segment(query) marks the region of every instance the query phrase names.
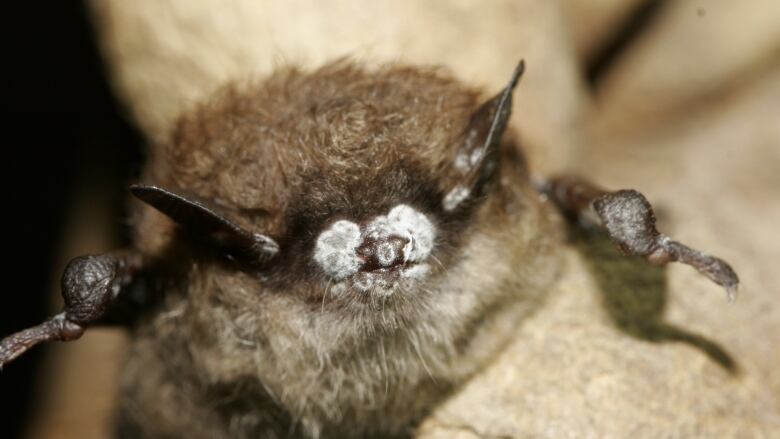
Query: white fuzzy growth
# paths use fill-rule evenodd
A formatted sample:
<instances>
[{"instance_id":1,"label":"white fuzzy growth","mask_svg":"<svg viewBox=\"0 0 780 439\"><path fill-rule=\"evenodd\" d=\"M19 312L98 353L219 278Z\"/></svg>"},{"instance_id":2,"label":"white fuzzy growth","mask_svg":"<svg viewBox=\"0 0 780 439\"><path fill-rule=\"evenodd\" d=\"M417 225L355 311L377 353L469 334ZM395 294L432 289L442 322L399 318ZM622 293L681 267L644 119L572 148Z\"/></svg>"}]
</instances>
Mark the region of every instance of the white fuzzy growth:
<instances>
[{"instance_id":1,"label":"white fuzzy growth","mask_svg":"<svg viewBox=\"0 0 780 439\"><path fill-rule=\"evenodd\" d=\"M424 279L429 273L431 267L427 264L418 264L410 267L406 269L402 272L402 277L409 279Z\"/></svg>"},{"instance_id":2,"label":"white fuzzy growth","mask_svg":"<svg viewBox=\"0 0 780 439\"><path fill-rule=\"evenodd\" d=\"M357 274L354 278L353 286L363 292L371 292L379 290L387 290L393 288L393 283L380 273L365 272Z\"/></svg>"},{"instance_id":3,"label":"white fuzzy growth","mask_svg":"<svg viewBox=\"0 0 780 439\"><path fill-rule=\"evenodd\" d=\"M485 149L483 148L478 148L473 150L469 158L469 162L471 168L477 165L482 159L485 153Z\"/></svg>"},{"instance_id":4,"label":"white fuzzy growth","mask_svg":"<svg viewBox=\"0 0 780 439\"><path fill-rule=\"evenodd\" d=\"M367 225L362 233L358 225L350 221L339 220L319 235L315 248L314 255L315 260L327 275L336 280L342 280L359 272L362 262L355 250L367 239L388 241L379 245L376 255L378 261L382 266L389 267L398 259L397 249L389 242L390 238L402 238L408 240L403 249L404 262L420 262L426 259L431 253L436 235L436 228L424 214L407 205L402 204L395 207L386 215L377 217ZM377 285L384 277L362 273L354 279L358 288L367 290L379 286L388 287L384 285ZM415 271L413 275L408 276L404 272L404 277L417 278L420 272Z\"/></svg>"},{"instance_id":5,"label":"white fuzzy growth","mask_svg":"<svg viewBox=\"0 0 780 439\"><path fill-rule=\"evenodd\" d=\"M361 261L355 251L362 241L361 233L358 225L350 221L340 220L335 223L320 235L315 246L314 259L327 274L337 280L343 279L356 273L360 267Z\"/></svg>"},{"instance_id":6,"label":"white fuzzy growth","mask_svg":"<svg viewBox=\"0 0 780 439\"><path fill-rule=\"evenodd\" d=\"M374 239L386 239L392 236L404 238L409 241L403 248L404 262L416 262L421 261L428 257L432 249L436 233L435 227L424 214L407 205L402 204L395 207L385 216L378 217L368 225L366 232L367 237Z\"/></svg>"},{"instance_id":7,"label":"white fuzzy growth","mask_svg":"<svg viewBox=\"0 0 780 439\"><path fill-rule=\"evenodd\" d=\"M456 156L454 163L455 168L463 173L468 172L478 160L480 158L474 154L476 153L481 155L480 148L474 150L474 144L477 138L477 130L473 129L467 133L467 135L464 146L460 152ZM473 151L470 153L467 151Z\"/></svg>"},{"instance_id":8,"label":"white fuzzy growth","mask_svg":"<svg viewBox=\"0 0 780 439\"><path fill-rule=\"evenodd\" d=\"M451 211L455 209L460 203L470 196L470 189L462 185L458 185L449 192L444 198L443 202L443 206L446 211Z\"/></svg>"},{"instance_id":9,"label":"white fuzzy growth","mask_svg":"<svg viewBox=\"0 0 780 439\"><path fill-rule=\"evenodd\" d=\"M409 243L404 247L404 254L405 262L418 262L427 258L432 250L436 232L435 228L425 215L407 205L399 205L392 209L387 217L393 229L392 234L409 239Z\"/></svg>"},{"instance_id":10,"label":"white fuzzy growth","mask_svg":"<svg viewBox=\"0 0 780 439\"><path fill-rule=\"evenodd\" d=\"M381 265L386 267L391 265L395 260L397 256L396 254L395 247L391 243L387 242L378 246L376 252L376 256L378 261Z\"/></svg>"},{"instance_id":11,"label":"white fuzzy growth","mask_svg":"<svg viewBox=\"0 0 780 439\"><path fill-rule=\"evenodd\" d=\"M457 155L455 160L454 163L455 168L460 171L464 173L469 170L468 169L468 163L469 159L467 154L466 154L462 152Z\"/></svg>"}]
</instances>

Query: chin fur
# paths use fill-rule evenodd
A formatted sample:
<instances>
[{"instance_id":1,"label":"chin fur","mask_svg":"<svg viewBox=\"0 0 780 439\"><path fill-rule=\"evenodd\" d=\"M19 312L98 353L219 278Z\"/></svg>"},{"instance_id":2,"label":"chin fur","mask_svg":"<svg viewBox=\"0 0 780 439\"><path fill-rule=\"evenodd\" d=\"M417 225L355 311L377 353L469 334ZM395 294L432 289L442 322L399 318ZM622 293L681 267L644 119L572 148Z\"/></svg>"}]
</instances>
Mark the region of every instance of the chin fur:
<instances>
[{"instance_id":1,"label":"chin fur","mask_svg":"<svg viewBox=\"0 0 780 439\"><path fill-rule=\"evenodd\" d=\"M512 336L511 330L541 303L544 290L557 274L554 252L557 237L553 221L534 203L524 207L524 217L500 232L479 231L472 236L448 269L435 271L426 280L407 288L401 285L388 294L362 291L353 287L325 297L319 308L291 294L258 294L256 278L200 269L190 273L188 299L171 300L167 309L142 329L126 370L125 399L141 407L177 406L177 414L160 419L158 411L134 410L131 419L167 431L194 427L180 425L179 419L200 419L207 437L336 437L380 437L391 434L403 435L442 398L491 359ZM168 389L161 397L158 387Z\"/></svg>"}]
</instances>

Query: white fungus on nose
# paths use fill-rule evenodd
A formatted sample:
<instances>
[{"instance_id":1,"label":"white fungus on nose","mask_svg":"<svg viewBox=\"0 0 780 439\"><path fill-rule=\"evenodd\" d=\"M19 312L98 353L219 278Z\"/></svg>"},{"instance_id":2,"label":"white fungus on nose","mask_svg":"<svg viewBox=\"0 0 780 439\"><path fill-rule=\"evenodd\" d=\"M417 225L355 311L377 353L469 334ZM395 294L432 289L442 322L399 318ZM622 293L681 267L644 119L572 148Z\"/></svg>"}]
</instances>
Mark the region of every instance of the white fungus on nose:
<instances>
[{"instance_id":1,"label":"white fungus on nose","mask_svg":"<svg viewBox=\"0 0 780 439\"><path fill-rule=\"evenodd\" d=\"M405 262L418 262L423 260L428 257L432 249L436 231L434 226L425 215L407 205L402 205L397 206L391 210L387 216L387 221L390 227L386 230L387 236L399 236L409 240L403 250Z\"/></svg>"},{"instance_id":2,"label":"white fungus on nose","mask_svg":"<svg viewBox=\"0 0 780 439\"><path fill-rule=\"evenodd\" d=\"M383 266L390 266L394 262L397 257L395 247L389 242L384 242L377 247L376 252L376 256L379 263Z\"/></svg>"},{"instance_id":3,"label":"white fungus on nose","mask_svg":"<svg viewBox=\"0 0 780 439\"><path fill-rule=\"evenodd\" d=\"M361 265L361 261L356 252L357 247L361 244L362 240L360 229L358 225L349 221L341 220L336 222L329 228L320 234L315 247L314 258L319 265L328 275L337 280L345 278L357 272Z\"/></svg>"},{"instance_id":4,"label":"white fungus on nose","mask_svg":"<svg viewBox=\"0 0 780 439\"><path fill-rule=\"evenodd\" d=\"M393 238L401 238L407 241L402 250L404 262L420 262L426 259L432 250L436 232L435 227L424 214L407 205L402 204L395 207L386 215L377 217L368 224L362 232L356 223L345 220L338 221L321 233L317 240L314 253L314 259L327 275L338 281L358 273L363 262L357 253L357 248L367 239L382 241L388 241ZM390 242L382 242L377 247L376 256L379 263L384 266L392 266L398 257L397 248Z\"/></svg>"}]
</instances>

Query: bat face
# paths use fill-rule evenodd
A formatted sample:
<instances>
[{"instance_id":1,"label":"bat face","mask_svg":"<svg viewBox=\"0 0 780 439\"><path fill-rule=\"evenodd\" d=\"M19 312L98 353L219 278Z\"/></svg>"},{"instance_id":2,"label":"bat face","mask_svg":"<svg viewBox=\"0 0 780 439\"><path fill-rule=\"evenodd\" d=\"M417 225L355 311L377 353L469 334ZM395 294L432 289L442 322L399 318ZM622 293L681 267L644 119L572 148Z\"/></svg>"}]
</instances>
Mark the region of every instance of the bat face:
<instances>
[{"instance_id":1,"label":"bat face","mask_svg":"<svg viewBox=\"0 0 780 439\"><path fill-rule=\"evenodd\" d=\"M279 282L277 288L303 290L300 295L313 303L339 303L341 307L391 308L394 294L404 295L404 300L414 300L416 290L438 270L433 267L437 258L446 258L441 249L448 247L449 234L442 227L448 220L437 206L442 199L434 181L419 170L399 162L386 169L374 169L369 166L361 167L371 172L344 179L329 179L325 189L310 187L302 190L285 216L285 227L290 236L281 244L284 252L269 271L269 283ZM467 227L463 221L454 222L448 228Z\"/></svg>"},{"instance_id":2,"label":"bat face","mask_svg":"<svg viewBox=\"0 0 780 439\"><path fill-rule=\"evenodd\" d=\"M407 305L423 299L425 286L445 268L443 264L452 258L456 232L468 229L466 218L448 218L438 206L443 198L432 180L424 178L422 172L396 164L393 168L361 176L355 180L340 181L331 179L325 188L303 187L283 217L282 227L287 233L279 237L280 251L277 257L258 271L269 294L290 294L311 305L317 313L347 313L372 318L364 312L394 312L398 303ZM362 181L372 181L371 188L362 186Z\"/></svg>"},{"instance_id":3,"label":"bat face","mask_svg":"<svg viewBox=\"0 0 780 439\"><path fill-rule=\"evenodd\" d=\"M412 308L430 305L432 294L452 263L463 256L463 245L476 227L476 213L497 190L500 144L518 71L507 89L486 103L480 95L439 72L395 67L368 73L347 64L336 64L307 75L295 71L281 72L260 86L239 91L229 90L183 119L164 154L153 162L150 181L170 189L195 206L194 213L183 215L180 201L139 197L186 228L195 229L201 240L221 243L210 250L229 255L257 281L257 295L291 295L323 312L355 312L364 317L364 311L407 312ZM238 251L235 244L248 236L272 241L273 253L257 254L252 239ZM510 173L522 175L520 165ZM509 142L503 149L517 148Z\"/></svg>"}]
</instances>

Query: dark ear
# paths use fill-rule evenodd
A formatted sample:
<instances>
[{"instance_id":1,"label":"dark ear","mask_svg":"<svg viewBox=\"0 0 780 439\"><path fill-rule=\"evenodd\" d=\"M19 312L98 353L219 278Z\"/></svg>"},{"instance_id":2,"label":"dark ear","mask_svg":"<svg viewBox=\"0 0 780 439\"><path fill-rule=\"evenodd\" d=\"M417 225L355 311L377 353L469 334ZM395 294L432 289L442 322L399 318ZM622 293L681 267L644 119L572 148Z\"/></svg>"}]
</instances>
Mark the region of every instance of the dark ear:
<instances>
[{"instance_id":1,"label":"dark ear","mask_svg":"<svg viewBox=\"0 0 780 439\"><path fill-rule=\"evenodd\" d=\"M155 186L141 185L131 185L130 190L134 196L170 217L177 223L189 231L200 234L232 255L254 261L263 261L275 255L279 249L278 244L270 237L257 233L253 233L234 223L200 202L174 193Z\"/></svg>"},{"instance_id":2,"label":"dark ear","mask_svg":"<svg viewBox=\"0 0 780 439\"><path fill-rule=\"evenodd\" d=\"M497 167L498 157L498 146L505 130L511 113L512 101L512 93L524 71L524 63L522 59L516 67L508 84L500 93L480 106L478 110L472 115L466 133L465 140L457 152L455 159L455 169L460 175L457 182L445 195L443 202L443 209L449 212L454 211L467 199L478 196L484 184L494 173Z\"/></svg>"}]
</instances>

